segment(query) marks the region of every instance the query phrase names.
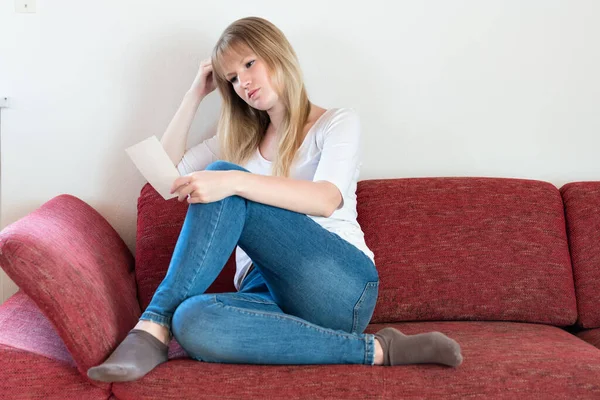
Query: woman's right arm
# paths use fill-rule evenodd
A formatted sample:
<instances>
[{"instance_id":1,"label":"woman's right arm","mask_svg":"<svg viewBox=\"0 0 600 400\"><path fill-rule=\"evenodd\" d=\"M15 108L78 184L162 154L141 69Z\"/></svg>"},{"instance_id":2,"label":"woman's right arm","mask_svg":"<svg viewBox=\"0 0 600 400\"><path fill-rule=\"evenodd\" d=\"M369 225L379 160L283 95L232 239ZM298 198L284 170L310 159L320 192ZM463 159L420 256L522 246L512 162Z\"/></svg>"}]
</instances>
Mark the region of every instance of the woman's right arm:
<instances>
[{"instance_id":1,"label":"woman's right arm","mask_svg":"<svg viewBox=\"0 0 600 400\"><path fill-rule=\"evenodd\" d=\"M174 165L178 165L186 151L187 136L195 115L202 100L210 93L216 89L216 84L213 75L212 61L211 58L201 61L199 69L190 88L186 93L180 106L161 139L161 143Z\"/></svg>"},{"instance_id":2,"label":"woman's right arm","mask_svg":"<svg viewBox=\"0 0 600 400\"><path fill-rule=\"evenodd\" d=\"M190 128L203 97L192 91L188 91L185 95L177 111L167 128L160 141L167 154L175 165L179 163L185 153L186 149L187 136Z\"/></svg>"}]
</instances>

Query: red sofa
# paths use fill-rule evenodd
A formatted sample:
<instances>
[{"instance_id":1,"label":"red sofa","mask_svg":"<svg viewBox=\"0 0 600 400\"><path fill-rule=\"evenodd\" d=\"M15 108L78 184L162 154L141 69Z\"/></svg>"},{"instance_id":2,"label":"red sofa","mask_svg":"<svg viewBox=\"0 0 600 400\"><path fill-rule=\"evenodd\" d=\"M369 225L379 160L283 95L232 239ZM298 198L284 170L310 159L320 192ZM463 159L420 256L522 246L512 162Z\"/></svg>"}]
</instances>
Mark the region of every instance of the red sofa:
<instances>
[{"instance_id":1,"label":"red sofa","mask_svg":"<svg viewBox=\"0 0 600 400\"><path fill-rule=\"evenodd\" d=\"M334 398L338 399L381 398L600 398L600 182L572 182L559 189L549 183L531 179L471 178L419 178L366 180L358 182L358 218L370 248L374 251L381 281L379 298L368 332L372 333L385 326L394 326L407 334L440 331L459 342L465 361L456 369L435 364L382 367L359 365L329 365L287 366L204 363L190 359L175 340L171 343L169 360L138 381L108 384L88 380L86 370L102 362L135 324L165 274L188 207L174 199L165 202L148 183L142 189L138 202L137 240L135 258L109 223L85 202L68 194L57 196L0 232L0 265L21 289L0 306L0 399L73 399ZM209 292L233 291L234 253Z\"/></svg>"}]
</instances>

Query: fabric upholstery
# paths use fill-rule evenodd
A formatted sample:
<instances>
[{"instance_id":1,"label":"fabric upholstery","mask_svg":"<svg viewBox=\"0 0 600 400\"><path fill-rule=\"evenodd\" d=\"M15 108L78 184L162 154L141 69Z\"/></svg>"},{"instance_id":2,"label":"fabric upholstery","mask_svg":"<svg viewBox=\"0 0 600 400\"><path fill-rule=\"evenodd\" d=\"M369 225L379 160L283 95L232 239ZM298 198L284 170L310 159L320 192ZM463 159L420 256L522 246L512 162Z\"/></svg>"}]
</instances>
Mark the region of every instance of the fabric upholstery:
<instances>
[{"instance_id":1,"label":"fabric upholstery","mask_svg":"<svg viewBox=\"0 0 600 400\"><path fill-rule=\"evenodd\" d=\"M583 340L599 349L600 349L600 328L594 328L596 329L591 329L582 331L578 333L577 334L577 338L578 337Z\"/></svg>"},{"instance_id":2,"label":"fabric upholstery","mask_svg":"<svg viewBox=\"0 0 600 400\"><path fill-rule=\"evenodd\" d=\"M0 305L0 399L28 400L37 399L61 400L66 399L106 399L110 392L110 385L102 383L98 385L91 383L80 374L62 339L58 335L51 323L28 296L20 290Z\"/></svg>"},{"instance_id":3,"label":"fabric upholstery","mask_svg":"<svg viewBox=\"0 0 600 400\"><path fill-rule=\"evenodd\" d=\"M433 364L381 367L358 365L259 365L207 363L192 360L174 339L169 346L169 362L160 365L139 381L108 384L86 380L86 366L103 361L132 327L164 277L189 205L173 199L166 201L147 183L139 196L135 266L133 257L108 223L88 205L73 196L61 195L0 233L0 264L22 290L0 306L0 398L67 398L88 399L285 398L407 398L600 398L600 329L583 330L575 335L559 328L595 318L594 309L581 307L588 295L597 303L598 290L580 283L594 282L593 265L586 264L590 248L599 244L581 236L596 232L587 219L595 212L593 207L582 216L562 204L570 194L546 182L501 178L411 178L358 181L358 219L369 247L373 250L381 281L378 304L367 332L373 333L386 326L395 326L407 335L439 330L460 343L465 362L457 369ZM233 292L234 252L208 292ZM573 266L581 281L574 280L568 243L578 241L580 258L573 257ZM589 201L571 201L571 207L588 207ZM566 229L565 213L577 222ZM576 306L588 317L578 319Z\"/></svg>"},{"instance_id":4,"label":"fabric upholstery","mask_svg":"<svg viewBox=\"0 0 600 400\"><path fill-rule=\"evenodd\" d=\"M99 364L124 338L141 313L136 296L136 287L133 273L134 259L131 253L115 230L95 209L77 197L65 194L53 198L23 218L8 226L0 232L0 265L8 275L39 308L50 321L64 342L80 372L84 375L89 367Z\"/></svg>"},{"instance_id":5,"label":"fabric upholstery","mask_svg":"<svg viewBox=\"0 0 600 400\"><path fill-rule=\"evenodd\" d=\"M372 322L381 322L425 320L505 320L546 323L561 326L573 324L577 316L574 288L561 196L557 188L546 182L497 178L412 178L362 181L358 183L358 220L365 233L365 241L374 252L381 280L379 298ZM165 274L187 210L187 204L173 199L165 202L148 184L142 191L139 201L138 240L136 255L136 271L142 308L146 307ZM234 253L209 291L234 291L231 276L235 273Z\"/></svg>"},{"instance_id":6,"label":"fabric upholstery","mask_svg":"<svg viewBox=\"0 0 600 400\"><path fill-rule=\"evenodd\" d=\"M113 384L113 391L120 400L177 398L182 399L208 398L277 399L385 399L462 398L473 397L477 394L482 398L575 398L588 399L600 397L600 351L562 329L548 325L508 322L449 321L445 322L417 322L386 325L371 325L367 331L373 333L385 326L393 326L408 335L437 330L459 341L464 357L463 364L457 369L435 364L426 364L388 367L357 365L318 365L292 366L207 363L190 359L173 361L158 366L140 381Z\"/></svg>"},{"instance_id":7,"label":"fabric upholstery","mask_svg":"<svg viewBox=\"0 0 600 400\"><path fill-rule=\"evenodd\" d=\"M574 277L579 314L577 324L584 328L600 328L600 181L593 182L572 182L565 185L560 189L563 199L566 217L566 223L574 272Z\"/></svg>"},{"instance_id":8,"label":"fabric upholstery","mask_svg":"<svg viewBox=\"0 0 600 400\"><path fill-rule=\"evenodd\" d=\"M540 181L498 178L408 178L361 181L358 187L358 220L365 233L365 240L374 253L380 277L379 298L372 322L444 320L500 320L545 323L558 326L574 324L577 316L573 279L565 228L562 200L558 189L550 183Z\"/></svg>"}]
</instances>

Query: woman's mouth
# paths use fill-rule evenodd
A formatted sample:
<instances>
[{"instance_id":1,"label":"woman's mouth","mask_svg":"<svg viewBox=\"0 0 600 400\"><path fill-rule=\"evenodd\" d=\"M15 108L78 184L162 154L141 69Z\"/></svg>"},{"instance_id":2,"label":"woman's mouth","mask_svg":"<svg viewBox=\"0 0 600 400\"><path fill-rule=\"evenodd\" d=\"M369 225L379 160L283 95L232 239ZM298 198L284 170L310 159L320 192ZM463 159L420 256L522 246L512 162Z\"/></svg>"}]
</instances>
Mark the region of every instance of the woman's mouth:
<instances>
[{"instance_id":1,"label":"woman's mouth","mask_svg":"<svg viewBox=\"0 0 600 400\"><path fill-rule=\"evenodd\" d=\"M248 95L249 99L253 98L253 96L257 93L260 88L258 88L250 92L249 93Z\"/></svg>"}]
</instances>

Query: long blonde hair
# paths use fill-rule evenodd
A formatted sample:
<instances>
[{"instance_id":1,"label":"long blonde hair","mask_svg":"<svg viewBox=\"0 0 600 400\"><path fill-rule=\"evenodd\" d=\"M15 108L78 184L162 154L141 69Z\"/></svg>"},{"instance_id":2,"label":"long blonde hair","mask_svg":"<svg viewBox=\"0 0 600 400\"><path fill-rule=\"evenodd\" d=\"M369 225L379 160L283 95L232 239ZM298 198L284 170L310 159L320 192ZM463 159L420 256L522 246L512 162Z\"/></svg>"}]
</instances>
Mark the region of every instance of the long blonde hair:
<instances>
[{"instance_id":1,"label":"long blonde hair","mask_svg":"<svg viewBox=\"0 0 600 400\"><path fill-rule=\"evenodd\" d=\"M238 52L245 46L265 62L271 75L271 82L285 108L284 116L278 131L279 140L277 153L273 162L273 175L289 177L291 166L295 159L296 153L303 141L303 131L311 109L297 56L284 34L273 23L258 17L246 17L233 22L224 31L215 45L212 55L214 78L223 100L217 131L220 141L221 159L242 165L251 157L258 147L270 122L269 114L265 111L254 109L238 96L232 85L225 77L224 64L224 56L228 51Z\"/></svg>"}]
</instances>

